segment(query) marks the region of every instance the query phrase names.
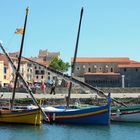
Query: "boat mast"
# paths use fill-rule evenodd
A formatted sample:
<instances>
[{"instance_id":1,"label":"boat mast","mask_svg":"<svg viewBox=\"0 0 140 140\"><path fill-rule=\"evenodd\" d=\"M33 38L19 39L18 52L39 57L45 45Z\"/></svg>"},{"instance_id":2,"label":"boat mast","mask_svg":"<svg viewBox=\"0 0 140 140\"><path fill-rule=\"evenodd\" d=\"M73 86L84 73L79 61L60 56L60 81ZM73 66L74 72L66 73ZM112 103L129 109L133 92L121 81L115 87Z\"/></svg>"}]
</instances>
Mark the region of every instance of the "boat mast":
<instances>
[{"instance_id":1,"label":"boat mast","mask_svg":"<svg viewBox=\"0 0 140 140\"><path fill-rule=\"evenodd\" d=\"M69 108L70 96L71 94L72 84L71 80L72 82L72 78L74 73L75 68L75 64L77 56L78 46L80 33L82 18L84 9L83 11L83 6L81 10L81 11L79 24L77 38L76 43L74 56L71 68L71 72L70 83L68 93L68 95L66 99L67 104L67 108Z\"/></svg>"},{"instance_id":2,"label":"boat mast","mask_svg":"<svg viewBox=\"0 0 140 140\"><path fill-rule=\"evenodd\" d=\"M14 101L15 97L16 87L19 75L20 67L21 59L23 48L25 33L26 28L28 13L29 13L29 9L27 6L26 10L26 14L25 18L24 27L23 31L21 44L20 51L18 58L18 64L17 68L16 75L14 83L13 93L12 98L11 105L11 109L13 109Z\"/></svg>"},{"instance_id":3,"label":"boat mast","mask_svg":"<svg viewBox=\"0 0 140 140\"><path fill-rule=\"evenodd\" d=\"M50 121L46 114L45 113L42 109L40 105L38 103L36 99L34 98L32 90L30 89L27 83L19 72L18 71L18 75L21 81L26 88L27 92L29 93L33 100L33 101L38 107L41 111L43 116L45 117L43 118L47 121ZM12 67L14 72L17 73L17 71L16 67L13 62L11 58L10 58L8 54L0 42L0 47L7 58Z\"/></svg>"}]
</instances>

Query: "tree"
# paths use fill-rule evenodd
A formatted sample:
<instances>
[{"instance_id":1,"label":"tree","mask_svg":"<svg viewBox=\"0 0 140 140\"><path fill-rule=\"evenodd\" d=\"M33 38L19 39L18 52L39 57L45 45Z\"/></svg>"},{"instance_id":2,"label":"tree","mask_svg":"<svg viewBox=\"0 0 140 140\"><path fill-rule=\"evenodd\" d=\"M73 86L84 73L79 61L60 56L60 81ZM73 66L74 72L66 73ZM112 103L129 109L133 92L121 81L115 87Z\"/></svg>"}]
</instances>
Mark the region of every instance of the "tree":
<instances>
[{"instance_id":1,"label":"tree","mask_svg":"<svg viewBox=\"0 0 140 140\"><path fill-rule=\"evenodd\" d=\"M63 60L58 58L59 57L54 57L51 62L49 66L52 68L62 72L64 72L68 71L68 70L70 66L68 62L64 63L66 62L63 62Z\"/></svg>"}]
</instances>

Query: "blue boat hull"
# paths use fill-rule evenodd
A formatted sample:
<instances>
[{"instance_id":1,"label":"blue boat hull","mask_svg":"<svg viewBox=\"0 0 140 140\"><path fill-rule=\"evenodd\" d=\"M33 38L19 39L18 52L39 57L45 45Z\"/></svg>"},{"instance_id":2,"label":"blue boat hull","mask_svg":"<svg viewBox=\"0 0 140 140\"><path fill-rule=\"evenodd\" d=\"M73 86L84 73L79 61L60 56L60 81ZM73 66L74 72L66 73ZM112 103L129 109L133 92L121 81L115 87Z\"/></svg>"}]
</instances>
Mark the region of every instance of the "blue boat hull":
<instances>
[{"instance_id":1,"label":"blue boat hull","mask_svg":"<svg viewBox=\"0 0 140 140\"><path fill-rule=\"evenodd\" d=\"M46 115L49 117L51 122L58 123L62 123L79 124L96 124L105 125L109 125L110 121L110 104L108 104L104 106L94 107L85 108L77 109L65 109L67 110L63 109L64 110L60 109L54 111L52 110L45 110Z\"/></svg>"}]
</instances>

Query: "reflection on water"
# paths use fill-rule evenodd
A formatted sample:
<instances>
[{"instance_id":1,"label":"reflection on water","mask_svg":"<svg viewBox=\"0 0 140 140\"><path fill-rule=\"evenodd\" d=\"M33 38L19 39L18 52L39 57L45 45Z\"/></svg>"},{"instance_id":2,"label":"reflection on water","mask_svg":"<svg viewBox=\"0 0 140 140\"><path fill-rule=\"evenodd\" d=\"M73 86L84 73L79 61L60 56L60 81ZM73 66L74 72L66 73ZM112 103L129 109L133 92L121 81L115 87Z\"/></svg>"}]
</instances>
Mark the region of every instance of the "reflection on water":
<instances>
[{"instance_id":1,"label":"reflection on water","mask_svg":"<svg viewBox=\"0 0 140 140\"><path fill-rule=\"evenodd\" d=\"M109 126L87 125L78 125L80 126L74 125L54 125L44 124L41 126L21 125L17 125L13 124L9 125L10 124L4 125L6 124L0 124L0 140L86 140L84 139L91 140L115 140L122 139L131 140L133 137L133 140L135 140L139 139L140 133L139 135L140 123L113 123Z\"/></svg>"}]
</instances>

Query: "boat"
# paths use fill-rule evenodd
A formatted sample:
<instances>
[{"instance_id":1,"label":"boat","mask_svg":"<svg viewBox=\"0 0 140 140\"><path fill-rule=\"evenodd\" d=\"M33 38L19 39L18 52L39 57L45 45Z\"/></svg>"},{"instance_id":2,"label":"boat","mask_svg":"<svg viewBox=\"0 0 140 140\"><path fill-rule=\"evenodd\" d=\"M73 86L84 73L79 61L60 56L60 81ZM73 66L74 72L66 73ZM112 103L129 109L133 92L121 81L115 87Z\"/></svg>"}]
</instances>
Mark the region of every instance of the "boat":
<instances>
[{"instance_id":1,"label":"boat","mask_svg":"<svg viewBox=\"0 0 140 140\"><path fill-rule=\"evenodd\" d=\"M41 125L42 121L42 117L41 112L39 109L26 110L20 109L22 110L15 110L17 109L13 110L5 109L0 109L0 123L13 123L26 124Z\"/></svg>"},{"instance_id":2,"label":"boat","mask_svg":"<svg viewBox=\"0 0 140 140\"><path fill-rule=\"evenodd\" d=\"M111 121L126 122L140 122L140 105L131 105L133 106L119 107L112 107L111 112Z\"/></svg>"},{"instance_id":3,"label":"boat","mask_svg":"<svg viewBox=\"0 0 140 140\"><path fill-rule=\"evenodd\" d=\"M61 108L59 107L47 107L43 109L47 116L48 116L51 123L57 123L64 124L62 123L77 124L94 124L105 125L109 125L110 123L110 93L108 97L108 102L106 105L102 106L95 107L83 108L77 108L77 109L69 107L72 84L73 73L75 68L75 63L77 54L80 31L81 24L83 12L83 8L81 9L80 20L79 25L77 38L75 50L73 62L71 70L71 73L68 96L66 98L66 103L67 103L66 107Z\"/></svg>"},{"instance_id":4,"label":"boat","mask_svg":"<svg viewBox=\"0 0 140 140\"><path fill-rule=\"evenodd\" d=\"M108 103L106 105L102 106L94 106L86 108L79 108L75 109L71 108L66 109L68 108L53 107L49 107L43 108L44 111L49 118L50 122L53 123L66 124L64 123L73 124L92 124L105 125L109 125L110 123L110 97L109 95Z\"/></svg>"},{"instance_id":5,"label":"boat","mask_svg":"<svg viewBox=\"0 0 140 140\"><path fill-rule=\"evenodd\" d=\"M11 123L28 124L37 125L41 125L42 121L42 117L41 112L43 115L45 120L50 121L48 120L46 115L43 111L35 98L34 98L32 90L29 88L27 82L25 81L20 73L20 65L22 53L23 48L24 38L26 26L27 19L28 13L28 6L26 9L26 14L25 18L24 27L22 35L22 40L21 44L20 51L18 59L18 66L16 67L6 51L1 43L0 42L0 47L4 53L11 65L16 75L15 80L11 103L11 107L6 109L5 108L1 108L0 111L0 123ZM14 104L15 94L16 86L18 78L20 79L23 84L26 88L27 92L28 91L37 107L36 109L18 109L14 108Z\"/></svg>"}]
</instances>

